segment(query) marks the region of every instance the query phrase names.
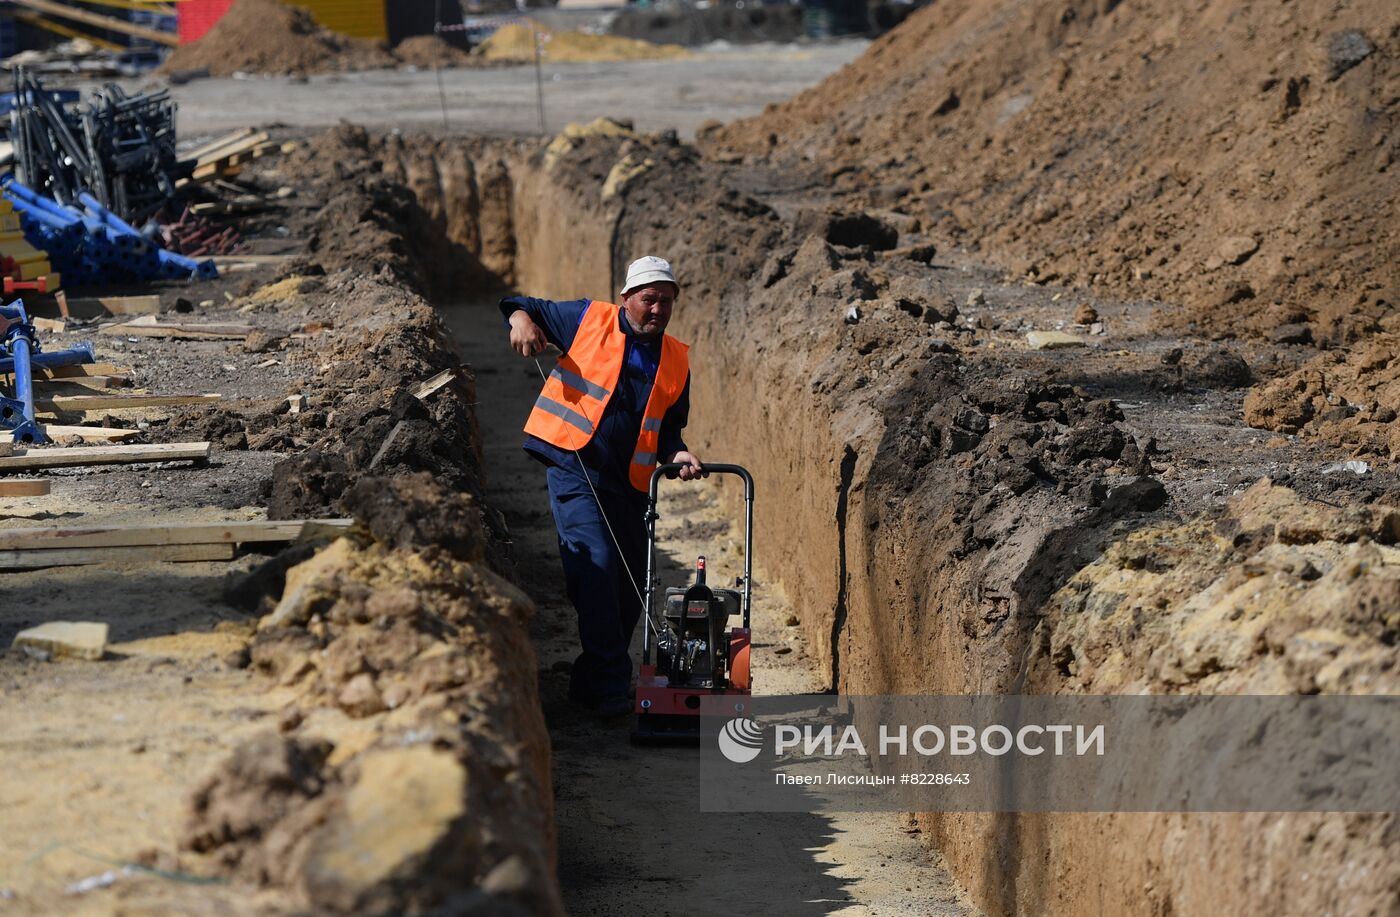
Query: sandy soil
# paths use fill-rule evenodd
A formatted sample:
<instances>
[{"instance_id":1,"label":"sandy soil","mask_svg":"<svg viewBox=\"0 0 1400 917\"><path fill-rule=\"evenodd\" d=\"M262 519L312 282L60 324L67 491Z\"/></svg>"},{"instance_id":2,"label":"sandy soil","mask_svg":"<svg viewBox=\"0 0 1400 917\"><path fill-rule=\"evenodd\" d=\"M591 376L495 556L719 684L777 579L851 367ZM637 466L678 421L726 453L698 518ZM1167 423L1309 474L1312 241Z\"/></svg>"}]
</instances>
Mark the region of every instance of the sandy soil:
<instances>
[{"instance_id":1,"label":"sandy soil","mask_svg":"<svg viewBox=\"0 0 1400 917\"><path fill-rule=\"evenodd\" d=\"M773 915L962 915L976 913L919 842L919 830L891 815L700 815L698 808L674 803L675 780L695 751L681 748L638 748L628 744L628 723L602 724L582 718L566 701L567 676L562 668L577 654L573 610L565 598L542 469L521 453L519 431L540 383L535 366L509 352L493 303L456 305L443 311L465 359L477 368L478 413L483 431L488 498L505 515L521 577L539 606L533 634L540 658L542 686L554 750L556 810L560 839L560 878L568 910L573 915L693 914L741 900ZM742 569L742 526L723 512L716 493L723 484L675 485L662 493L658 531L665 583L683 583L696 555L704 552L722 577ZM783 694L823 690L822 682L799 628L784 623L799 613L763 575L763 554L783 547L755 544L754 671L758 691ZM722 459L723 446L717 443L700 454ZM722 877L725 890L717 900L716 882ZM780 498L760 491L757 500Z\"/></svg>"}]
</instances>

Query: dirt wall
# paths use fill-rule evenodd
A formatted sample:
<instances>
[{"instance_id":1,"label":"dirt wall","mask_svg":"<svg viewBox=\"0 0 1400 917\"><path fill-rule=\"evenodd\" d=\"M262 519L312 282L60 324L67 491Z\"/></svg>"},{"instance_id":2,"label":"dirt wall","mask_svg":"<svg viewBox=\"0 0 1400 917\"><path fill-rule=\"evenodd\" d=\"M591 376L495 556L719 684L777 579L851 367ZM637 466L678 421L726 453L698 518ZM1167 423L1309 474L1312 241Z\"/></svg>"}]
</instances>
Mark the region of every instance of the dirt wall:
<instances>
[{"instance_id":1,"label":"dirt wall","mask_svg":"<svg viewBox=\"0 0 1400 917\"><path fill-rule=\"evenodd\" d=\"M1196 675L1166 674L1152 661L1170 653L1193 628L1178 616L1196 597L1258 563L1259 553L1294 537L1273 531L1240 541L1238 517L1260 518L1241 508L1209 523L1224 532L1206 553L1179 562L1188 579L1156 613L1148 640L1127 627L1103 630L1127 653L1116 680L1090 684L1064 661L1063 639L1082 620L1064 610L1073 601L1128 606L1115 583L1082 580L1099 552L1116 550L1132 532L1169 531L1184 515L1153 476L1152 443L1124 426L1117 406L1004 361L959 350L929 327L955 310L966 290L920 261L920 253L831 244L845 232L820 221L785 221L761 203L735 191L691 150L651 140L643 151L652 164L628 183L620 211L589 193L642 150L594 137L546 167L543 153L515 165L527 187L546 169L570 189L554 199L563 221L594 237L611 236L612 277L643 251L674 256L686 285L675 326L696 351L692 442L703 454L747 464L761 483L756 532L765 567L797 601L802 625L838 689L854 693L1191 691L1264 693L1311 689L1276 677L1280 668L1303 666L1313 652L1308 631L1337 629L1339 666L1365 669L1368 677L1329 684L1331 691L1389 690L1394 651L1381 630L1360 628L1365 598L1331 596L1279 623L1274 644L1241 638L1230 666L1185 666ZM1202 913L1324 909L1343 900L1348 911L1383 912L1400 876L1384 859L1397 843L1395 819L1377 816L1139 815L923 815L919 820L978 903L995 913ZM519 237L516 245L535 263L576 263L574 254L547 252L553 240ZM1277 517L1305 519L1318 505L1276 487ZM554 275L516 265L520 288L560 290ZM1365 538L1393 544L1389 522L1373 521ZM1358 536L1335 531L1319 537L1335 550ZM586 288L603 282L597 266L572 278ZM1388 590L1392 570L1364 587ZM1337 560L1327 570L1355 569Z\"/></svg>"},{"instance_id":2,"label":"dirt wall","mask_svg":"<svg viewBox=\"0 0 1400 917\"><path fill-rule=\"evenodd\" d=\"M344 126L328 133L285 167L325 206L302 214L311 252L287 265L281 279L254 281L238 300L246 309L298 315L317 336L315 371L299 384L304 410L247 417L236 407L183 417L176 425L220 431L251 448L288 452L274 467L267 503L270 518L353 516L359 525L326 547L296 546L228 586L229 599L255 615L241 659L287 699L276 728L241 746L200 785L189 802L182 854L195 870L284 893L296 912L562 914L557 885L549 741L538 691L537 660L527 631L534 605L514 583L503 522L484 501L473 373L454 351L450 335L421 293L451 283L492 284L490 237L454 226L477 254L455 263L450 254L468 250L446 232L448 218L465 210L496 214L467 176L490 172L460 154L416 183L423 200L387 173L384 141ZM427 393L417 386L443 372L453 376ZM434 199L430 189L452 188L452 194Z\"/></svg>"}]
</instances>

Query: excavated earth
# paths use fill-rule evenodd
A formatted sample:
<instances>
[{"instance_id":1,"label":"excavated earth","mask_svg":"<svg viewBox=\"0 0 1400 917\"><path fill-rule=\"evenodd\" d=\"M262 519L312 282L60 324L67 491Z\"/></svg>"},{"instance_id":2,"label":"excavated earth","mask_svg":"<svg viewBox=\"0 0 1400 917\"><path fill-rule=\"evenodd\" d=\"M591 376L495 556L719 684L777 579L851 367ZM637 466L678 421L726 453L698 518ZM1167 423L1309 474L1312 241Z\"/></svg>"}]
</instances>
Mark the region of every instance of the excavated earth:
<instances>
[{"instance_id":1,"label":"excavated earth","mask_svg":"<svg viewBox=\"0 0 1400 917\"><path fill-rule=\"evenodd\" d=\"M767 492L784 496L759 506L759 538L785 546L768 564L801 614L801 630L830 687L851 693L1394 693L1400 686L1395 608L1400 607L1400 477L1387 465L1353 470L1329 443L1248 428L1242 418L1251 384L1290 372L1312 354L1255 337L1214 340L1164 330L1164 305L1009 277L924 231L917 216L853 206L809 171L711 161L668 138L639 136L613 122L596 122L542 144L470 148L426 139L368 139L367 155L414 190L432 215L512 286L545 296L607 295L632 256L655 251L675 259L686 283L677 332L696 347L694 445L751 467ZM1389 815L920 814L917 820L958 881L988 913L1392 912L1399 884L1397 821ZM493 188L475 221L451 209L443 178L465 170ZM1030 351L1027 330L1077 330L1087 347ZM510 239L500 232L500 213L510 213Z\"/></svg>"},{"instance_id":2,"label":"excavated earth","mask_svg":"<svg viewBox=\"0 0 1400 917\"><path fill-rule=\"evenodd\" d=\"M653 252L675 260L685 287L673 329L695 349L691 445L750 467L763 488L756 522L767 575L786 595L820 687L848 693L1396 693L1400 688L1400 478L1388 461L1392 422L1385 238L1351 263L1367 298L1360 325L1321 302L1312 261L1288 269L1237 244L1215 269L1252 287L1237 320L1209 320L1173 270L1132 272L1135 255L1085 276L1067 247L1045 256L1036 229L1014 240L980 203L946 207L925 161L917 198L884 189L884 155L837 154L821 140L800 158L782 156L783 109L755 127L711 133L705 151L602 120L545 141L447 140L337 128L280 165L269 182L294 182L314 205L286 218L303 257L234 291L226 311L264 324L292 385L310 395L307 411L288 415L270 382L245 395L256 404L181 412L150 430L153 439L213 438L273 518L352 514L362 525L333 544L295 546L221 589L228 653L199 663L247 691L246 709L213 737L201 779L172 764L171 785L186 790L179 831L162 830L106 894L128 905L199 900L270 910L559 912L549 754L527 595L513 584L512 531L482 499L484 475L471 372L422 400L408 389L460 360L425 298L482 301L502 285L541 296L609 298L630 258ZM912 825L976 906L990 913L1393 913L1400 896L1400 824L1392 814L913 814ZM1352 75L1383 87L1376 118L1388 118L1393 31L1346 44L1306 84L1326 96ZM1104 63L1103 34L1139 27L1111 2L1068 4L1050 43ZM952 1L931 5L871 50L899 57L908 34L978 15L1005 29L1002 6ZM81 670L5 654L6 706L42 699L26 677ZM61 909L63 888L37 885L19 898L35 913ZM1288 3L1269 23L1328 34L1304 7ZM1026 332L1067 331L1080 347L1031 351ZM983 92L955 92L936 117L954 115L979 95L1004 107L998 82ZM1356 370L1345 390L1311 374L1339 362ZM577 755L593 737L555 732L556 746ZM1260 221L1258 252L1271 251L1279 221ZM8 865L44 858L40 844L6 855ZM42 826L41 799L21 808L25 827ZM126 475L115 492L140 495L139 479ZM561 678L552 663L543 679L547 700ZM520 568L540 571L538 539ZM1298 322L1272 308L1291 303L1306 311ZM598 868L625 873L636 864L622 857ZM43 747L43 727L30 725L29 748ZM1187 232L1181 250L1208 259Z\"/></svg>"},{"instance_id":3,"label":"excavated earth","mask_svg":"<svg viewBox=\"0 0 1400 917\"><path fill-rule=\"evenodd\" d=\"M502 522L482 501L481 445L473 411L473 378L425 297L445 264L414 244L433 227L408 191L388 181L337 181L331 162L284 162L260 170L271 190L311 169L326 179L302 183L302 205L268 216L268 243L303 251L271 273L161 291L185 321L247 322L258 329L238 344L97 337L100 356L131 368L134 384L166 392L215 391L220 404L104 419L153 442L207 440L215 447L208 467L142 466L56 474L51 497L5 502L3 526L354 517L356 528L334 540L313 537L272 556L246 555L231 563L105 565L5 574L0 627L6 647L21 628L50 619L105 620L113 631L103 662L39 659L13 648L0 655L6 737L0 745L9 791L0 855L0 893L15 912L558 913L550 757L528 628L534 605L514 582ZM449 383L417 398L416 385L451 370ZM305 396L304 410L289 411L287 393Z\"/></svg>"}]
</instances>

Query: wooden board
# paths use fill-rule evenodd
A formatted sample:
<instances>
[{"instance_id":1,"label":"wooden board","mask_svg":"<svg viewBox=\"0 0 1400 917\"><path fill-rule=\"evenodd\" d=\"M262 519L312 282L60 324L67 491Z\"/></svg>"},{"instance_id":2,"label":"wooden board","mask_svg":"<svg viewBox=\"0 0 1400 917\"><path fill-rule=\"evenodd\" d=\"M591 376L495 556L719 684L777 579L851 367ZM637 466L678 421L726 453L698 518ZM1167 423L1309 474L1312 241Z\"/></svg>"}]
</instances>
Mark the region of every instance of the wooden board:
<instances>
[{"instance_id":1,"label":"wooden board","mask_svg":"<svg viewBox=\"0 0 1400 917\"><path fill-rule=\"evenodd\" d=\"M27 497L48 495L50 491L50 483L49 479L29 478L0 478L0 497Z\"/></svg>"},{"instance_id":2,"label":"wooden board","mask_svg":"<svg viewBox=\"0 0 1400 917\"><path fill-rule=\"evenodd\" d=\"M127 371L111 363L95 363L56 367L36 367L35 378L38 379L42 375L47 378L58 379L69 379L77 377L86 377L120 375L125 375Z\"/></svg>"},{"instance_id":3,"label":"wooden board","mask_svg":"<svg viewBox=\"0 0 1400 917\"><path fill-rule=\"evenodd\" d=\"M266 132L250 133L239 137L230 136L227 141L199 150L197 156L184 158L195 158L197 166L201 166L224 163L232 159L269 143L269 136Z\"/></svg>"},{"instance_id":4,"label":"wooden board","mask_svg":"<svg viewBox=\"0 0 1400 917\"><path fill-rule=\"evenodd\" d=\"M183 562L231 560L236 550L232 544L188 544L188 545L45 549L41 550L0 551L0 570L38 569L55 566L75 566L108 563L116 563L129 565L159 562Z\"/></svg>"},{"instance_id":5,"label":"wooden board","mask_svg":"<svg viewBox=\"0 0 1400 917\"><path fill-rule=\"evenodd\" d=\"M234 147L254 136L257 132L252 128L243 128L224 135L195 149L179 155L182 160L193 160L197 162L208 158L226 148Z\"/></svg>"},{"instance_id":6,"label":"wooden board","mask_svg":"<svg viewBox=\"0 0 1400 917\"><path fill-rule=\"evenodd\" d=\"M49 379L35 379L34 384L39 391L47 391L59 394L72 393L75 389L79 392L86 390L101 390L130 387L130 380L122 376L76 376L71 378Z\"/></svg>"},{"instance_id":7,"label":"wooden board","mask_svg":"<svg viewBox=\"0 0 1400 917\"><path fill-rule=\"evenodd\" d=\"M109 315L130 315L159 314L163 311L161 299L158 295L142 295L138 296L122 296L69 298L68 303L72 314L83 317Z\"/></svg>"},{"instance_id":8,"label":"wooden board","mask_svg":"<svg viewBox=\"0 0 1400 917\"><path fill-rule=\"evenodd\" d=\"M457 370L449 369L440 372L416 385L412 393L419 400L425 399L451 382L456 378Z\"/></svg>"},{"instance_id":9,"label":"wooden board","mask_svg":"<svg viewBox=\"0 0 1400 917\"><path fill-rule=\"evenodd\" d=\"M170 46L178 45L180 41L178 34L134 24L125 20L88 11L48 0L11 0L15 5L108 30L122 33Z\"/></svg>"},{"instance_id":10,"label":"wooden board","mask_svg":"<svg viewBox=\"0 0 1400 917\"><path fill-rule=\"evenodd\" d=\"M196 544L225 544L287 542L300 538L304 533L333 532L347 529L354 524L352 519L326 519L322 520L291 520L202 523L174 523L159 525L124 525L50 528L40 527L0 530L0 551L67 548L119 547L144 545L157 546Z\"/></svg>"},{"instance_id":11,"label":"wooden board","mask_svg":"<svg viewBox=\"0 0 1400 917\"><path fill-rule=\"evenodd\" d=\"M15 448L10 456L0 456L0 471L108 464L126 464L177 461L206 461L210 455L211 445L208 441L149 445L131 445L52 448Z\"/></svg>"},{"instance_id":12,"label":"wooden board","mask_svg":"<svg viewBox=\"0 0 1400 917\"><path fill-rule=\"evenodd\" d=\"M183 395L122 394L106 395L101 394L85 395L57 395L49 397L36 394L36 408L40 411L51 412L81 412L126 408L166 407L218 402L223 399L221 394Z\"/></svg>"},{"instance_id":13,"label":"wooden board","mask_svg":"<svg viewBox=\"0 0 1400 917\"><path fill-rule=\"evenodd\" d=\"M141 430L134 430L102 427L50 424L44 424L43 429L52 440L70 436L78 436L86 441L95 442L120 442L141 436Z\"/></svg>"},{"instance_id":14,"label":"wooden board","mask_svg":"<svg viewBox=\"0 0 1400 917\"><path fill-rule=\"evenodd\" d=\"M97 333L103 335L161 338L238 340L245 338L256 329L249 325L221 324L187 324L132 321L118 324L106 325L99 328Z\"/></svg>"},{"instance_id":15,"label":"wooden board","mask_svg":"<svg viewBox=\"0 0 1400 917\"><path fill-rule=\"evenodd\" d=\"M211 258L217 266L221 267L225 264L234 263L277 264L302 256L298 254L270 254L258 255L254 254L242 255L216 255Z\"/></svg>"}]
</instances>

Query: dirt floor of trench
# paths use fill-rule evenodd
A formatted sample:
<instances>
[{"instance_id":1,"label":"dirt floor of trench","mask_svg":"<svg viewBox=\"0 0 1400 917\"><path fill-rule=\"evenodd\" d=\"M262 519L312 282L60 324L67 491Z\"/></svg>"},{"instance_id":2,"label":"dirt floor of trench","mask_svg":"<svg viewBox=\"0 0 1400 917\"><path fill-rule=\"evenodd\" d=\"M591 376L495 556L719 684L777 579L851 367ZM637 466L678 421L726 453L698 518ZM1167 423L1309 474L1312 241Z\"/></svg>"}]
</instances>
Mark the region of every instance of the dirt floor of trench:
<instances>
[{"instance_id":1,"label":"dirt floor of trench","mask_svg":"<svg viewBox=\"0 0 1400 917\"><path fill-rule=\"evenodd\" d=\"M706 815L675 788L678 777L693 774L695 749L630 745L628 721L600 722L581 715L566 699L567 667L578 651L573 611L565 596L542 467L522 453L520 430L541 382L535 364L510 352L494 302L455 305L441 309L464 358L477 371L477 415L482 429L487 498L505 516L521 581L539 606L531 629L541 666L541 688L552 741L561 884L566 908L572 915L688 915L748 901L770 915L923 915L951 917L978 913L920 841L918 828L902 817L887 813ZM696 556L703 553L722 579L742 570L742 520L726 513L717 494L727 484L713 480L698 484L675 483L662 491L657 535L663 584L684 583ZM756 689L766 694L821 692L825 685L800 629L786 622L802 613L763 574L764 553L793 550L792 544L755 544L754 668ZM703 459L723 460L725 443L693 443ZM759 490L755 500L781 500L783 495Z\"/></svg>"}]
</instances>

